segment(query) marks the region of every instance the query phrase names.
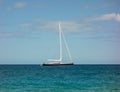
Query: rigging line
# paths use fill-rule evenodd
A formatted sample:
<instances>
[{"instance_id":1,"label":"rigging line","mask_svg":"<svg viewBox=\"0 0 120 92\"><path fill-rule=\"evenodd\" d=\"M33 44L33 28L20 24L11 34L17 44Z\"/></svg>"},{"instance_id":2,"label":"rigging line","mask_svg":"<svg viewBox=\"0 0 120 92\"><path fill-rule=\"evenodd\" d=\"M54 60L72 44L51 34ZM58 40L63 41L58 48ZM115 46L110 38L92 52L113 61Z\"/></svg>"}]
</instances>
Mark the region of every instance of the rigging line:
<instances>
[{"instance_id":1,"label":"rigging line","mask_svg":"<svg viewBox=\"0 0 120 92\"><path fill-rule=\"evenodd\" d=\"M64 43L65 43L65 46L67 50L69 58L70 58L71 62L73 62L71 54L66 40L64 34L62 30L61 31L62 35Z\"/></svg>"},{"instance_id":2,"label":"rigging line","mask_svg":"<svg viewBox=\"0 0 120 92\"><path fill-rule=\"evenodd\" d=\"M61 39L62 35L61 28L61 23L59 21L59 36L60 48L60 61L62 64L62 37Z\"/></svg>"}]
</instances>

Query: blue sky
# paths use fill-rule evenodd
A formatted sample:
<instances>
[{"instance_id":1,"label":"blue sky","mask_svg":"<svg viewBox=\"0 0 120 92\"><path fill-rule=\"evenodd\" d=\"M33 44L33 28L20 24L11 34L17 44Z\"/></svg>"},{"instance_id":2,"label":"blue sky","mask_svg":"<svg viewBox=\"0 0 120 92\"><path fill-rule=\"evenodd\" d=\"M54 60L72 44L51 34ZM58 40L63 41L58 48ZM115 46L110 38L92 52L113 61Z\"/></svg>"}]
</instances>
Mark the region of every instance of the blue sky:
<instances>
[{"instance_id":1,"label":"blue sky","mask_svg":"<svg viewBox=\"0 0 120 92\"><path fill-rule=\"evenodd\" d=\"M47 59L52 58L59 58L59 50L58 27L58 22L61 21L62 30L63 30L71 52L74 63L85 64L120 64L120 8L120 0L0 0L0 64L40 64L47 61ZM64 61L68 61L67 57L66 52L63 45L63 53Z\"/></svg>"}]
</instances>

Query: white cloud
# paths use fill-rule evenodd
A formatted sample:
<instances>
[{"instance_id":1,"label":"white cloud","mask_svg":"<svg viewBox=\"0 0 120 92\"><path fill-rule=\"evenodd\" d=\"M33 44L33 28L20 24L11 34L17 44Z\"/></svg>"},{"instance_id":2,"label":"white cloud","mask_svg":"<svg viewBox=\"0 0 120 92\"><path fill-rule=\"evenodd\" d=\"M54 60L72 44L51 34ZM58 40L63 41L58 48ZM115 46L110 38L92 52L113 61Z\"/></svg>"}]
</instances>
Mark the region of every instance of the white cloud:
<instances>
[{"instance_id":1,"label":"white cloud","mask_svg":"<svg viewBox=\"0 0 120 92\"><path fill-rule=\"evenodd\" d=\"M89 20L114 20L120 22L120 14L118 13L119 14L115 13L110 13L112 14L105 14L98 16L94 17L91 19Z\"/></svg>"},{"instance_id":2,"label":"white cloud","mask_svg":"<svg viewBox=\"0 0 120 92\"><path fill-rule=\"evenodd\" d=\"M25 2L16 2L16 4L15 2L13 6L8 6L6 9L9 11L14 9L18 9L23 8L27 5L26 4Z\"/></svg>"},{"instance_id":3,"label":"white cloud","mask_svg":"<svg viewBox=\"0 0 120 92\"><path fill-rule=\"evenodd\" d=\"M83 25L79 23L72 21L64 21L63 24L63 30L70 31L80 31L80 29Z\"/></svg>"},{"instance_id":4,"label":"white cloud","mask_svg":"<svg viewBox=\"0 0 120 92\"><path fill-rule=\"evenodd\" d=\"M11 37L15 36L15 33L11 32L0 32L0 37Z\"/></svg>"},{"instance_id":5,"label":"white cloud","mask_svg":"<svg viewBox=\"0 0 120 92\"><path fill-rule=\"evenodd\" d=\"M19 37L23 36L29 32L24 30L18 30L20 31L15 31L9 32L11 31L7 32L9 31L4 32L0 32L0 38L8 38L15 37Z\"/></svg>"},{"instance_id":6,"label":"white cloud","mask_svg":"<svg viewBox=\"0 0 120 92\"><path fill-rule=\"evenodd\" d=\"M83 25L74 21L61 21L61 26L62 30L69 32L76 32L80 31L80 29ZM38 27L36 28L39 30L47 30L54 31L58 31L58 29L59 21L43 21L45 22L39 24L42 24ZM37 22L38 22L38 21L37 20Z\"/></svg>"},{"instance_id":7,"label":"white cloud","mask_svg":"<svg viewBox=\"0 0 120 92\"><path fill-rule=\"evenodd\" d=\"M13 7L18 8L22 8L26 6L26 3L24 2L19 2L15 3L15 6Z\"/></svg>"},{"instance_id":8,"label":"white cloud","mask_svg":"<svg viewBox=\"0 0 120 92\"><path fill-rule=\"evenodd\" d=\"M32 25L29 23L21 23L20 26L23 27L27 27Z\"/></svg>"},{"instance_id":9,"label":"white cloud","mask_svg":"<svg viewBox=\"0 0 120 92\"><path fill-rule=\"evenodd\" d=\"M59 29L59 22L61 22L61 29L65 32L91 32L92 30L91 26L90 28L91 25L87 23L83 23L71 20L67 21L68 20L61 21L55 20L57 21L52 20L48 20L38 19L34 19L28 22L24 22L18 25L21 27L28 27L33 30L38 31L58 31Z\"/></svg>"}]
</instances>

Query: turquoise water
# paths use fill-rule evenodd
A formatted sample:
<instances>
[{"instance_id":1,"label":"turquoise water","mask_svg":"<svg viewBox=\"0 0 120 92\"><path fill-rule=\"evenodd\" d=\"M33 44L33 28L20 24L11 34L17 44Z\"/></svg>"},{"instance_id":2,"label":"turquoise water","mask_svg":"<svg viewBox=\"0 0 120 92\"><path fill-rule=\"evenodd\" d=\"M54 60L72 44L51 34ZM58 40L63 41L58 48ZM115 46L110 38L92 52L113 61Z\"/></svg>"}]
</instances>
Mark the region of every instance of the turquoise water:
<instances>
[{"instance_id":1,"label":"turquoise water","mask_svg":"<svg viewBox=\"0 0 120 92\"><path fill-rule=\"evenodd\" d=\"M120 92L120 65L83 65L65 66L48 66L30 65L0 65L0 92Z\"/></svg>"}]
</instances>

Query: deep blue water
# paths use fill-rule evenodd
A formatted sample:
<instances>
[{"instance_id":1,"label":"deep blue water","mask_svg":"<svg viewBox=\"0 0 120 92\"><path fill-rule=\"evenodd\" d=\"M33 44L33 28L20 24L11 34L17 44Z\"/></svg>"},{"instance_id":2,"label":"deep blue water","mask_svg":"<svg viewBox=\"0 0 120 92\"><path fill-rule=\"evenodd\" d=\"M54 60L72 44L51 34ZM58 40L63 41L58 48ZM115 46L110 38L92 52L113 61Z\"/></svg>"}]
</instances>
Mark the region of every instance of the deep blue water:
<instances>
[{"instance_id":1,"label":"deep blue water","mask_svg":"<svg viewBox=\"0 0 120 92\"><path fill-rule=\"evenodd\" d=\"M0 65L0 92L120 92L120 65L83 65L65 66L48 66L30 65Z\"/></svg>"}]
</instances>

